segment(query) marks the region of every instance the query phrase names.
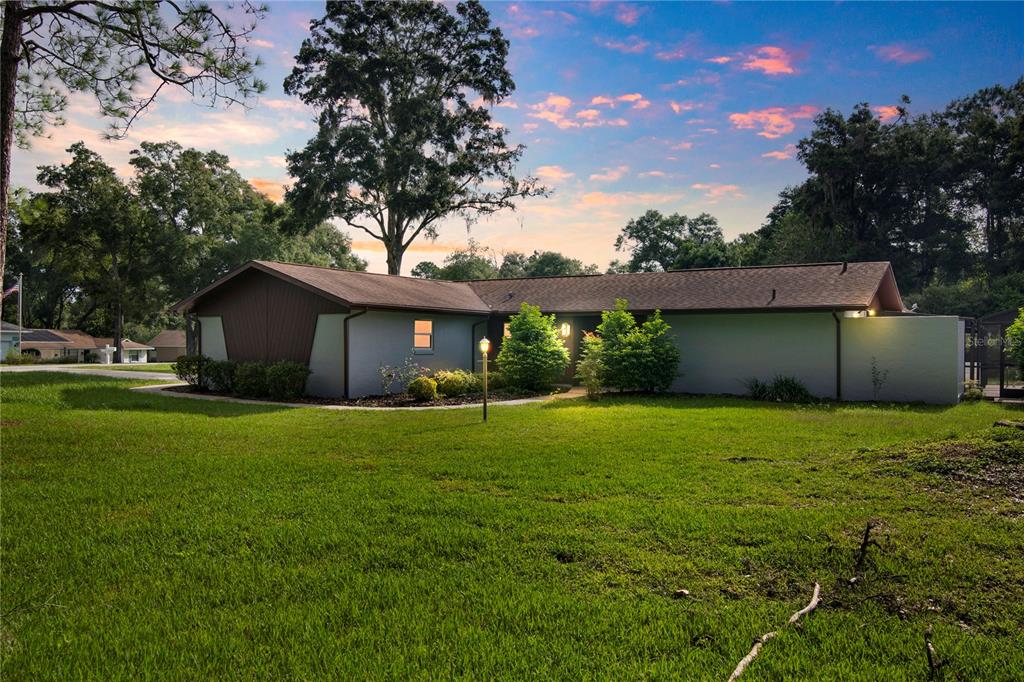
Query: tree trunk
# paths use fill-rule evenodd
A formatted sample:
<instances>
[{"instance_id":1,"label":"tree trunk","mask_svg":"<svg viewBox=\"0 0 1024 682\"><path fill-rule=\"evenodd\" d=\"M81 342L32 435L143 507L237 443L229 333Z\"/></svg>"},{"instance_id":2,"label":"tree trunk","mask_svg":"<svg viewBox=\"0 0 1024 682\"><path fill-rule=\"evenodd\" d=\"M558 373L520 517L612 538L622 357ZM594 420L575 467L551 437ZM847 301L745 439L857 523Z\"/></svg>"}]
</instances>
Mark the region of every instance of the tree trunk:
<instances>
[{"instance_id":1,"label":"tree trunk","mask_svg":"<svg viewBox=\"0 0 1024 682\"><path fill-rule=\"evenodd\" d=\"M13 145L15 96L18 70L21 54L21 34L23 19L23 0L9 0L5 3L2 30L2 45L0 45L0 283L3 278L6 260L6 248L8 224L8 205L10 178L10 158Z\"/></svg>"},{"instance_id":2,"label":"tree trunk","mask_svg":"<svg viewBox=\"0 0 1024 682\"><path fill-rule=\"evenodd\" d=\"M387 255L387 260L388 274L393 275L400 275L403 256L400 240L395 242L386 242L385 244Z\"/></svg>"}]
</instances>

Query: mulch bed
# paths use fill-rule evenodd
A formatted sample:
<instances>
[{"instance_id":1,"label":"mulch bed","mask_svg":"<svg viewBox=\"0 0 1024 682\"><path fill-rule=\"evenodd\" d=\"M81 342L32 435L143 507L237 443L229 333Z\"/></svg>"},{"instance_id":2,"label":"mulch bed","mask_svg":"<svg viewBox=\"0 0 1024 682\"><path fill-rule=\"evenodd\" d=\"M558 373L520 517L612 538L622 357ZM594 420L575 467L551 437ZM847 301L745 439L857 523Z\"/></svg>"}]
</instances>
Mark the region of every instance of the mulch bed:
<instances>
[{"instance_id":1,"label":"mulch bed","mask_svg":"<svg viewBox=\"0 0 1024 682\"><path fill-rule=\"evenodd\" d=\"M419 402L413 399L407 394L395 394L388 396L369 396L357 399L320 398L307 396L286 402L316 405L333 405L372 408L377 407L416 407L462 405L482 402L482 392L454 397L446 397L430 402ZM541 396L546 394L502 390L488 391L488 402L500 402ZM226 392L200 391L190 385L168 387L163 390L185 393L236 398L239 397Z\"/></svg>"}]
</instances>

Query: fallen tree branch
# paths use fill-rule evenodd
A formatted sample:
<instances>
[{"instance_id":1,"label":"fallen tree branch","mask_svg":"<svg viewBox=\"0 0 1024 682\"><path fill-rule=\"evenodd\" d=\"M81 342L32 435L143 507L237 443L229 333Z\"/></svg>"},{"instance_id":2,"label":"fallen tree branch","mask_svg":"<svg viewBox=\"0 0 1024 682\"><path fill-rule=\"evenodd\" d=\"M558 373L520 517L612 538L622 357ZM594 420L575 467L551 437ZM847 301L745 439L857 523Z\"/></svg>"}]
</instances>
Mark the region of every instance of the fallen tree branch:
<instances>
[{"instance_id":1,"label":"fallen tree branch","mask_svg":"<svg viewBox=\"0 0 1024 682\"><path fill-rule=\"evenodd\" d=\"M855 567L855 572L860 573L867 556L869 547L873 545L877 547L881 548L878 542L870 538L871 531L876 527L874 523L869 521L866 525L859 550Z\"/></svg>"},{"instance_id":2,"label":"fallen tree branch","mask_svg":"<svg viewBox=\"0 0 1024 682\"><path fill-rule=\"evenodd\" d=\"M738 679L749 665L759 653L764 644L771 639L779 635L779 631L772 631L763 635L755 640L749 653L740 661L735 669L728 679L728 682L733 682ZM788 620L786 626L795 625L804 616L810 613L816 609L820 603L820 585L815 583L811 600L805 607L792 614Z\"/></svg>"}]
</instances>

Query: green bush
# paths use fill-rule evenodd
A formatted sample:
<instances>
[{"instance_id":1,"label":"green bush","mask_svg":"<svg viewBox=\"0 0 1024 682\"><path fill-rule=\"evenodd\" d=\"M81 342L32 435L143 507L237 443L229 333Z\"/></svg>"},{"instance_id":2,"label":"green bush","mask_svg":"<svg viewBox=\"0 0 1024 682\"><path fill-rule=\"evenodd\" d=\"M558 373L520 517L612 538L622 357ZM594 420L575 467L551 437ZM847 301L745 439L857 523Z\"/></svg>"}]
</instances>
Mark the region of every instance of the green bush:
<instances>
[{"instance_id":1,"label":"green bush","mask_svg":"<svg viewBox=\"0 0 1024 682\"><path fill-rule=\"evenodd\" d=\"M184 355L178 357L175 362L170 366L178 379L194 387L205 389L207 386L207 370L213 360L206 356L202 355Z\"/></svg>"},{"instance_id":2,"label":"green bush","mask_svg":"<svg viewBox=\"0 0 1024 682\"><path fill-rule=\"evenodd\" d=\"M782 375L778 375L769 382L765 382L757 379L752 379L747 382L748 396L754 400L790 403L808 403L815 402L816 398L810 393L802 382L796 378Z\"/></svg>"},{"instance_id":3,"label":"green bush","mask_svg":"<svg viewBox=\"0 0 1024 682\"><path fill-rule=\"evenodd\" d=\"M503 374L499 371L492 371L488 369L488 390L491 391L506 388L508 384ZM483 385L483 372L478 372L473 375L479 391L482 391Z\"/></svg>"},{"instance_id":4,"label":"green bush","mask_svg":"<svg viewBox=\"0 0 1024 682\"><path fill-rule=\"evenodd\" d=\"M1020 308L1018 316L1015 320L1007 329L1005 333L1006 345L1006 350L1009 358L1015 361L1024 372L1024 308Z\"/></svg>"},{"instance_id":5,"label":"green bush","mask_svg":"<svg viewBox=\"0 0 1024 682\"><path fill-rule=\"evenodd\" d=\"M204 383L210 390L230 393L234 391L234 381L237 364L233 361L228 360L222 361L216 361L210 360L206 365Z\"/></svg>"},{"instance_id":6,"label":"green bush","mask_svg":"<svg viewBox=\"0 0 1024 682\"><path fill-rule=\"evenodd\" d=\"M976 401L984 399L984 392L978 381L974 380L967 380L964 384L964 389L962 397L962 401Z\"/></svg>"},{"instance_id":7,"label":"green bush","mask_svg":"<svg viewBox=\"0 0 1024 682\"><path fill-rule=\"evenodd\" d=\"M670 328L657 310L646 322L638 326L632 314L627 310L628 302L618 298L615 310L602 312L602 321L596 329L600 337L605 383L620 390L666 391L678 376L679 352L669 334Z\"/></svg>"},{"instance_id":8,"label":"green bush","mask_svg":"<svg viewBox=\"0 0 1024 682\"><path fill-rule=\"evenodd\" d=\"M407 391L409 395L419 402L426 402L433 401L438 399L438 384L433 378L422 376L414 379L408 384Z\"/></svg>"},{"instance_id":9,"label":"green bush","mask_svg":"<svg viewBox=\"0 0 1024 682\"><path fill-rule=\"evenodd\" d=\"M38 356L26 353L21 353L13 349L12 348L4 359L4 363L10 365L22 365L37 364L39 360Z\"/></svg>"},{"instance_id":10,"label":"green bush","mask_svg":"<svg viewBox=\"0 0 1024 682\"><path fill-rule=\"evenodd\" d=\"M523 303L519 313L512 316L509 321L509 335L504 340L497 358L497 363L509 387L525 390L539 390L549 388L564 372L569 363L569 354L555 330L554 315L546 316L541 314L539 307Z\"/></svg>"},{"instance_id":11,"label":"green bush","mask_svg":"<svg viewBox=\"0 0 1024 682\"><path fill-rule=\"evenodd\" d=\"M275 400L295 400L301 398L305 391L305 385L310 372L308 367L299 363L291 361L281 361L268 366L265 371L266 384L269 397Z\"/></svg>"},{"instance_id":12,"label":"green bush","mask_svg":"<svg viewBox=\"0 0 1024 682\"><path fill-rule=\"evenodd\" d=\"M603 359L603 349L601 339L593 333L587 333L583 339L583 350L581 354L581 359L577 362L576 376L586 389L588 399L595 400L600 397L604 384L605 369Z\"/></svg>"},{"instance_id":13,"label":"green bush","mask_svg":"<svg viewBox=\"0 0 1024 682\"><path fill-rule=\"evenodd\" d=\"M234 377L234 391L236 395L249 398L264 398L268 396L267 366L261 362L244 362L237 364Z\"/></svg>"},{"instance_id":14,"label":"green bush","mask_svg":"<svg viewBox=\"0 0 1024 682\"><path fill-rule=\"evenodd\" d=\"M437 389L440 394L451 397L459 396L482 391L482 375L478 375L462 370L442 370L436 372L433 377L437 384Z\"/></svg>"}]
</instances>

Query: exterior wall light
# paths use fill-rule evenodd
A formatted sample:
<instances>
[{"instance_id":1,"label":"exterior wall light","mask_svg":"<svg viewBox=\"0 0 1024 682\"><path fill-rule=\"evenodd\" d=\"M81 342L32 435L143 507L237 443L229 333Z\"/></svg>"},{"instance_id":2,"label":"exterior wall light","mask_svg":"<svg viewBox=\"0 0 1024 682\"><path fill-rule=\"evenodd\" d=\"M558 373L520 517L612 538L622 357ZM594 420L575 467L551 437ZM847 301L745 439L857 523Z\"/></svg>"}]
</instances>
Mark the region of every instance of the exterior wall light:
<instances>
[{"instance_id":1,"label":"exterior wall light","mask_svg":"<svg viewBox=\"0 0 1024 682\"><path fill-rule=\"evenodd\" d=\"M872 317L877 315L877 312L873 309L869 309L867 312L868 316L870 316Z\"/></svg>"},{"instance_id":2,"label":"exterior wall light","mask_svg":"<svg viewBox=\"0 0 1024 682\"><path fill-rule=\"evenodd\" d=\"M560 333L563 338L568 338L571 333L571 325L567 322L563 322L560 327Z\"/></svg>"}]
</instances>

